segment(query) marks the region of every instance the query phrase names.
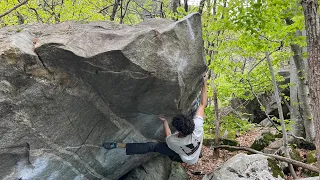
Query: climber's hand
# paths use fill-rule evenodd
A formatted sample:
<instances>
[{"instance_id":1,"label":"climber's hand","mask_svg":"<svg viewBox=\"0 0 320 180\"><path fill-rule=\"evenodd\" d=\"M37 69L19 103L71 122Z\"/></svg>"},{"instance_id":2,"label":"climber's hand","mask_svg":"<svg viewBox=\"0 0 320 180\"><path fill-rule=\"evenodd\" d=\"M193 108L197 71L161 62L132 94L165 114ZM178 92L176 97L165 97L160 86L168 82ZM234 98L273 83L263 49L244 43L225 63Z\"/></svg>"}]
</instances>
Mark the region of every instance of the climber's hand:
<instances>
[{"instance_id":1,"label":"climber's hand","mask_svg":"<svg viewBox=\"0 0 320 180\"><path fill-rule=\"evenodd\" d=\"M203 82L206 83L207 82L207 78L208 76L207 72L203 74Z\"/></svg>"},{"instance_id":2,"label":"climber's hand","mask_svg":"<svg viewBox=\"0 0 320 180\"><path fill-rule=\"evenodd\" d=\"M167 121L167 119L162 115L160 115L159 118L161 121Z\"/></svg>"}]
</instances>

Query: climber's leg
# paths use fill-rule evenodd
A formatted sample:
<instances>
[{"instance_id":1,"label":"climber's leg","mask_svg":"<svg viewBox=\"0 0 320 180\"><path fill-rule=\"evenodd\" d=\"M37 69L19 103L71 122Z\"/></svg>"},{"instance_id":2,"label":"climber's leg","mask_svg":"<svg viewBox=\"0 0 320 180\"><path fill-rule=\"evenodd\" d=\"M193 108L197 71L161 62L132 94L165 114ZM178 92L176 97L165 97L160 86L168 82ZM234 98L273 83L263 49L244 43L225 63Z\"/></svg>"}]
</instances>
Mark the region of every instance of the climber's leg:
<instances>
[{"instance_id":1,"label":"climber's leg","mask_svg":"<svg viewBox=\"0 0 320 180\"><path fill-rule=\"evenodd\" d=\"M157 143L153 142L148 142L146 143L127 143L126 146L126 153L127 155L138 154L144 154L150 152L157 152L164 155L168 156L171 160L179 162L183 162L182 161L179 155L168 147L166 143L164 142Z\"/></svg>"}]
</instances>

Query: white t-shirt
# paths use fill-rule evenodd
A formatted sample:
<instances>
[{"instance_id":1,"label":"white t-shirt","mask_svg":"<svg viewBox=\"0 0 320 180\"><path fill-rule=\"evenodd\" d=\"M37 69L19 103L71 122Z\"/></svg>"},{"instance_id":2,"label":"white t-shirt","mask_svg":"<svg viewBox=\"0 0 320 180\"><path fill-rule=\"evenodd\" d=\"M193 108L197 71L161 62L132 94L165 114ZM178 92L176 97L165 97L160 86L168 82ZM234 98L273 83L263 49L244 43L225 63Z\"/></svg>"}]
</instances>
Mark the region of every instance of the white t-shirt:
<instances>
[{"instance_id":1,"label":"white t-shirt","mask_svg":"<svg viewBox=\"0 0 320 180\"><path fill-rule=\"evenodd\" d=\"M182 161L188 164L194 164L198 161L202 146L203 138L203 118L200 116L196 115L193 120L194 120L195 126L193 133L185 137L179 138L178 136L179 132L177 132L167 137L166 138L166 142L169 148L176 152L176 153L180 155Z\"/></svg>"}]
</instances>

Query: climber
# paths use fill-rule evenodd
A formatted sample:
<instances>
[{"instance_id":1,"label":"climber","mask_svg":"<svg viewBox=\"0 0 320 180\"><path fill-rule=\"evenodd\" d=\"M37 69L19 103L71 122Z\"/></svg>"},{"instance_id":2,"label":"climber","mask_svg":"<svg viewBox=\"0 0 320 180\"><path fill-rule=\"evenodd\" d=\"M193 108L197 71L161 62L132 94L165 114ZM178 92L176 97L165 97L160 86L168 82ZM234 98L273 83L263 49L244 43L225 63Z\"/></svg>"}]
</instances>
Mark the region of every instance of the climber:
<instances>
[{"instance_id":1,"label":"climber","mask_svg":"<svg viewBox=\"0 0 320 180\"><path fill-rule=\"evenodd\" d=\"M204 110L207 103L207 91L206 75L203 76L204 85L201 91L199 105L193 118L183 115L178 115L174 117L172 121L172 126L178 131L172 135L166 117L160 116L159 119L163 122L165 137L166 135L166 142L158 142L136 143L127 143L107 142L103 143L103 147L107 149L122 148L126 148L126 155L140 154L144 154L150 152L157 152L164 155L168 156L172 161L183 162L190 164L194 164L198 161L201 150L203 138L203 128Z\"/></svg>"}]
</instances>

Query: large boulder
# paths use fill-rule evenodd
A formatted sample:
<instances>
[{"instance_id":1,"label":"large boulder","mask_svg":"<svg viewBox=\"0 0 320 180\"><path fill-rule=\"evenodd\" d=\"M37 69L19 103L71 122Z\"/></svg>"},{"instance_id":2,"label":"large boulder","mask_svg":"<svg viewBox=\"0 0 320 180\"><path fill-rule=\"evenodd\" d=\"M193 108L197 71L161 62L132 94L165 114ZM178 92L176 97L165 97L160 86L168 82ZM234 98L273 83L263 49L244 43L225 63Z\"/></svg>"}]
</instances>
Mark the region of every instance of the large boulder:
<instances>
[{"instance_id":1,"label":"large boulder","mask_svg":"<svg viewBox=\"0 0 320 180\"><path fill-rule=\"evenodd\" d=\"M129 180L188 180L189 178L186 172L181 165L182 164L177 162L173 162L167 157L159 156L141 165L137 168L133 170L122 179Z\"/></svg>"},{"instance_id":2,"label":"large boulder","mask_svg":"<svg viewBox=\"0 0 320 180\"><path fill-rule=\"evenodd\" d=\"M125 149L106 150L99 145L104 141L143 142L153 139L163 139L161 122L157 118L159 114L166 114L169 118L176 114L188 111L202 84L202 75L206 68L204 60L200 14L192 14L176 22L160 19L151 19L135 26L121 25L109 22L96 22L80 24L72 22L67 22L54 25L38 24L4 28L0 30L0 158L0 179L117 179L142 163L150 159L151 155L143 155L125 156Z\"/></svg>"},{"instance_id":3,"label":"large boulder","mask_svg":"<svg viewBox=\"0 0 320 180\"><path fill-rule=\"evenodd\" d=\"M284 175L280 168L275 160L270 159L266 156L257 154L251 155L242 154L240 153L230 159L223 164L219 167L212 173L204 176L203 180L283 180Z\"/></svg>"}]
</instances>

